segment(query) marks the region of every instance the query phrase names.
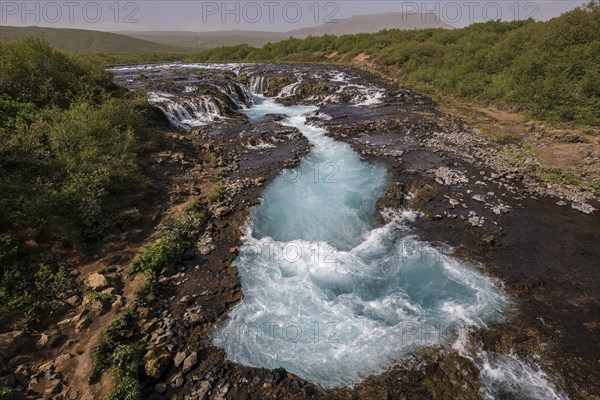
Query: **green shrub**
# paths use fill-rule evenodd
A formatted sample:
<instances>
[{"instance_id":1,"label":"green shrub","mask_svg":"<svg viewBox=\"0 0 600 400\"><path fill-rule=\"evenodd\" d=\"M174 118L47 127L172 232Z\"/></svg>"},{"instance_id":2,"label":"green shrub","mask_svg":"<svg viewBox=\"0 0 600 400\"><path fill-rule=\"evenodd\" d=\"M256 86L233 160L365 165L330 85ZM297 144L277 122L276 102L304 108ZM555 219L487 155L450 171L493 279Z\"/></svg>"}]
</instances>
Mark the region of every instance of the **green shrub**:
<instances>
[{"instance_id":1,"label":"green shrub","mask_svg":"<svg viewBox=\"0 0 600 400\"><path fill-rule=\"evenodd\" d=\"M160 271L173 263L177 262L180 255L180 247L176 242L164 239L161 238L150 244L142 248L141 252L132 263L133 272L136 273L144 271L153 271L160 272Z\"/></svg>"},{"instance_id":2,"label":"green shrub","mask_svg":"<svg viewBox=\"0 0 600 400\"><path fill-rule=\"evenodd\" d=\"M145 272L146 271L159 272L179 261L184 250L188 247L190 243L198 234L206 218L204 207L199 203L192 203L187 205L182 216L178 218L174 224L168 225L160 225L156 227L161 237L152 243L143 247L141 251L131 264L133 273Z\"/></svg>"},{"instance_id":3,"label":"green shrub","mask_svg":"<svg viewBox=\"0 0 600 400\"><path fill-rule=\"evenodd\" d=\"M159 351L158 353L154 352L144 358L144 371L147 376L153 379L160 379L164 372L168 369L171 362L171 358L168 353Z\"/></svg>"},{"instance_id":4,"label":"green shrub","mask_svg":"<svg viewBox=\"0 0 600 400\"><path fill-rule=\"evenodd\" d=\"M96 240L117 223L136 193L141 192L143 180L139 173L137 153L140 143L153 139L154 134L146 127L148 103L141 93L128 93L112 83L112 77L100 66L86 58L77 58L55 50L43 40L28 38L17 42L0 42L0 84L3 88L0 102L0 218L8 229L35 229L66 240Z\"/></svg>"},{"instance_id":5,"label":"green shrub","mask_svg":"<svg viewBox=\"0 0 600 400\"><path fill-rule=\"evenodd\" d=\"M124 376L117 379L117 384L108 395L107 400L139 400L141 397L141 386L138 380L132 377L128 376Z\"/></svg>"},{"instance_id":6,"label":"green shrub","mask_svg":"<svg viewBox=\"0 0 600 400\"><path fill-rule=\"evenodd\" d=\"M32 263L28 261L31 251L26 248L13 239L9 234L0 234L0 315L8 315L17 313L24 317L23 323L27 326L35 325L45 317L52 315L58 304L65 304L66 299L74 292L76 284L72 277L68 274L64 267L51 266L44 263Z\"/></svg>"},{"instance_id":7,"label":"green shrub","mask_svg":"<svg viewBox=\"0 0 600 400\"><path fill-rule=\"evenodd\" d=\"M156 300L157 284L157 280L156 275L150 271L146 273L146 279L144 282L136 292L135 295L135 305L138 307L145 307L149 308Z\"/></svg>"},{"instance_id":8,"label":"green shrub","mask_svg":"<svg viewBox=\"0 0 600 400\"><path fill-rule=\"evenodd\" d=\"M92 349L91 354L93 365L90 377L91 382L97 380L103 372L114 366L114 361L121 361L125 360L127 354L131 354L132 349L120 347L134 340L138 330L138 316L134 309L125 309L101 332L98 340ZM116 349L120 349L121 355L115 357Z\"/></svg>"},{"instance_id":9,"label":"green shrub","mask_svg":"<svg viewBox=\"0 0 600 400\"><path fill-rule=\"evenodd\" d=\"M12 399L13 390L11 388L7 387L0 387L0 400L8 400Z\"/></svg>"},{"instance_id":10,"label":"green shrub","mask_svg":"<svg viewBox=\"0 0 600 400\"><path fill-rule=\"evenodd\" d=\"M83 63L71 56L55 49L43 40L30 37L18 41L0 42L0 85L9 98L19 102L31 103L39 107L54 105L63 108L68 107L72 100L82 95L88 95L96 96L118 89L112 82L110 75L98 66Z\"/></svg>"},{"instance_id":11,"label":"green shrub","mask_svg":"<svg viewBox=\"0 0 600 400\"><path fill-rule=\"evenodd\" d=\"M143 350L138 343L127 343L118 345L114 350L112 354L112 366L120 371L130 376L137 377L139 370L141 360L143 355Z\"/></svg>"},{"instance_id":12,"label":"green shrub","mask_svg":"<svg viewBox=\"0 0 600 400\"><path fill-rule=\"evenodd\" d=\"M207 199L210 204L215 203L221 201L223 198L224 192L224 188L222 185L218 184L213 189Z\"/></svg>"},{"instance_id":13,"label":"green shrub","mask_svg":"<svg viewBox=\"0 0 600 400\"><path fill-rule=\"evenodd\" d=\"M87 297L90 301L91 302L96 301L105 302L111 302L114 298L114 296L110 294L100 292L92 291L87 293Z\"/></svg>"}]
</instances>

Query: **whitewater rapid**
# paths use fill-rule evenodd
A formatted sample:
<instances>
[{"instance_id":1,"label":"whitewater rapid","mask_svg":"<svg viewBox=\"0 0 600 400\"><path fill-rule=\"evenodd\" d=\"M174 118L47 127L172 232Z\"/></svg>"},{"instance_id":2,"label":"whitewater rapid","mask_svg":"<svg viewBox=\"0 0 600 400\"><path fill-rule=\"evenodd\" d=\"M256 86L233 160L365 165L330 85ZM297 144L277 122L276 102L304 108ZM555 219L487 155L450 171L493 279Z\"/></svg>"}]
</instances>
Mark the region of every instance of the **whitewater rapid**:
<instances>
[{"instance_id":1,"label":"whitewater rapid","mask_svg":"<svg viewBox=\"0 0 600 400\"><path fill-rule=\"evenodd\" d=\"M497 282L476 270L444 255L437 247L419 240L408 223L418 217L416 213L390 210L382 214L385 224L376 224L376 203L389 181L385 168L362 161L348 145L327 137L323 128L307 123L307 117L318 108L310 106L282 106L271 99L259 97L253 107L243 111L254 122L269 114L284 114L281 124L299 129L312 144L311 151L296 169L284 172L265 190L261 204L254 211L251 222L247 225L237 260L244 298L231 312L228 320L215 336L215 344L225 349L228 359L245 365L270 368L282 367L299 376L327 387L352 385L370 374L379 373L408 353L427 346L448 343L466 326L482 326L506 307L507 300Z\"/></svg>"}]
</instances>

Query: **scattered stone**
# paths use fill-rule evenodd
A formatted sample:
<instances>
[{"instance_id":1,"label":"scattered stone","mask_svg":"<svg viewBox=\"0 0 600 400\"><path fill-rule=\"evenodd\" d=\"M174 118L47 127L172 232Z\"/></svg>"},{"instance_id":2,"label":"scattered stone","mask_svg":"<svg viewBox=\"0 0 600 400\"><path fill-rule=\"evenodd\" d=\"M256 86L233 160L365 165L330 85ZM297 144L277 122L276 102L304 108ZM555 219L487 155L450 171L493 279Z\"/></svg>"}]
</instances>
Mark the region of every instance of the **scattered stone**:
<instances>
[{"instance_id":1,"label":"scattered stone","mask_svg":"<svg viewBox=\"0 0 600 400\"><path fill-rule=\"evenodd\" d=\"M67 303L73 307L74 307L78 305L80 300L79 297L80 296L74 295L70 297L66 300L66 304Z\"/></svg>"},{"instance_id":2,"label":"scattered stone","mask_svg":"<svg viewBox=\"0 0 600 400\"><path fill-rule=\"evenodd\" d=\"M485 197L481 195L475 195L471 197L474 198L472 199L478 202L483 203L485 202Z\"/></svg>"},{"instance_id":3,"label":"scattered stone","mask_svg":"<svg viewBox=\"0 0 600 400\"><path fill-rule=\"evenodd\" d=\"M583 143L584 141L580 136L573 134L569 134L567 135L566 135L562 138L564 142L573 143Z\"/></svg>"},{"instance_id":4,"label":"scattered stone","mask_svg":"<svg viewBox=\"0 0 600 400\"><path fill-rule=\"evenodd\" d=\"M492 209L493 212L497 215L505 214L510 212L510 207L500 204L501 205L494 206Z\"/></svg>"},{"instance_id":5,"label":"scattered stone","mask_svg":"<svg viewBox=\"0 0 600 400\"><path fill-rule=\"evenodd\" d=\"M482 227L484 224L484 218L482 217L473 216L469 218L468 221L473 227Z\"/></svg>"},{"instance_id":6,"label":"scattered stone","mask_svg":"<svg viewBox=\"0 0 600 400\"><path fill-rule=\"evenodd\" d=\"M462 172L458 171L452 170L446 167L440 167L440 168L433 170L428 171L431 172L435 175L436 179L435 180L440 184L449 185L453 185L461 183L468 183L468 179Z\"/></svg>"},{"instance_id":7,"label":"scattered stone","mask_svg":"<svg viewBox=\"0 0 600 400\"><path fill-rule=\"evenodd\" d=\"M210 390L211 389L211 385L209 381L203 381L197 391L197 395L198 395L200 399L204 399Z\"/></svg>"},{"instance_id":8,"label":"scattered stone","mask_svg":"<svg viewBox=\"0 0 600 400\"><path fill-rule=\"evenodd\" d=\"M110 287L101 291L101 293L111 296L115 296L117 292L115 288L114 287Z\"/></svg>"},{"instance_id":9,"label":"scattered stone","mask_svg":"<svg viewBox=\"0 0 600 400\"><path fill-rule=\"evenodd\" d=\"M597 210L592 206L590 204L584 203L572 203L571 206L572 208L585 214L590 214L592 213Z\"/></svg>"},{"instance_id":10,"label":"scattered stone","mask_svg":"<svg viewBox=\"0 0 600 400\"><path fill-rule=\"evenodd\" d=\"M219 218L226 215L227 214L231 211L229 207L227 206L221 206L217 208L216 208L213 213L216 218Z\"/></svg>"},{"instance_id":11,"label":"scattered stone","mask_svg":"<svg viewBox=\"0 0 600 400\"><path fill-rule=\"evenodd\" d=\"M175 356L173 362L174 360L174 366L177 368L179 368L186 358L186 356L185 352L178 352Z\"/></svg>"},{"instance_id":12,"label":"scattered stone","mask_svg":"<svg viewBox=\"0 0 600 400\"><path fill-rule=\"evenodd\" d=\"M170 382L172 387L177 388L179 388L183 386L185 382L185 380L184 375L180 372L179 372L171 378Z\"/></svg>"},{"instance_id":13,"label":"scattered stone","mask_svg":"<svg viewBox=\"0 0 600 400\"><path fill-rule=\"evenodd\" d=\"M208 237L203 237L199 242L197 247L200 254L205 256L209 254L216 249L213 243L213 238L210 236L206 236Z\"/></svg>"},{"instance_id":14,"label":"scattered stone","mask_svg":"<svg viewBox=\"0 0 600 400\"><path fill-rule=\"evenodd\" d=\"M194 367L195 367L198 361L198 355L196 351L194 351L184 360L182 369L183 373L187 373Z\"/></svg>"},{"instance_id":15,"label":"scattered stone","mask_svg":"<svg viewBox=\"0 0 600 400\"><path fill-rule=\"evenodd\" d=\"M99 273L94 273L87 277L87 285L90 289L95 290L101 290L107 287L108 287L108 282L105 276Z\"/></svg>"},{"instance_id":16,"label":"scattered stone","mask_svg":"<svg viewBox=\"0 0 600 400\"><path fill-rule=\"evenodd\" d=\"M160 382L162 383L158 383L155 385L155 389L159 394L163 394L166 392L167 388L167 387L166 383Z\"/></svg>"},{"instance_id":17,"label":"scattered stone","mask_svg":"<svg viewBox=\"0 0 600 400\"><path fill-rule=\"evenodd\" d=\"M49 340L49 336L43 333L42 333L37 343L38 346L40 347L44 347L48 344Z\"/></svg>"},{"instance_id":18,"label":"scattered stone","mask_svg":"<svg viewBox=\"0 0 600 400\"><path fill-rule=\"evenodd\" d=\"M236 266L232 266L227 270L228 274L235 276L238 274L238 267Z\"/></svg>"}]
</instances>

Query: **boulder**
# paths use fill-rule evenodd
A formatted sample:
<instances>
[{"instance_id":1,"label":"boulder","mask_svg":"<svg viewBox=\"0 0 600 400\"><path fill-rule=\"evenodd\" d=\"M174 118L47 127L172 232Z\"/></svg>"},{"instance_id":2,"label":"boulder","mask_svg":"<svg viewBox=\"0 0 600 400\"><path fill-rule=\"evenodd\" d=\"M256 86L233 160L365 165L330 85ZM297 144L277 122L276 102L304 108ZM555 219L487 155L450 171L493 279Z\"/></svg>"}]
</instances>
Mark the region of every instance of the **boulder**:
<instances>
[{"instance_id":1,"label":"boulder","mask_svg":"<svg viewBox=\"0 0 600 400\"><path fill-rule=\"evenodd\" d=\"M165 393L167 389L167 385L165 383L161 382L162 383L158 383L155 385L155 389L159 394L163 394Z\"/></svg>"},{"instance_id":2,"label":"boulder","mask_svg":"<svg viewBox=\"0 0 600 400\"><path fill-rule=\"evenodd\" d=\"M180 366L186 358L186 356L185 352L178 352L175 356L173 361L176 368L179 368Z\"/></svg>"},{"instance_id":3,"label":"boulder","mask_svg":"<svg viewBox=\"0 0 600 400\"><path fill-rule=\"evenodd\" d=\"M109 286L108 282L105 276L99 273L91 273L93 274L89 275L86 282L88 287L93 290L100 290L104 289Z\"/></svg>"},{"instance_id":4,"label":"boulder","mask_svg":"<svg viewBox=\"0 0 600 400\"><path fill-rule=\"evenodd\" d=\"M183 367L182 369L183 373L187 373L193 369L196 365L198 361L198 355L196 351L193 351L188 357L187 356L183 362Z\"/></svg>"}]
</instances>

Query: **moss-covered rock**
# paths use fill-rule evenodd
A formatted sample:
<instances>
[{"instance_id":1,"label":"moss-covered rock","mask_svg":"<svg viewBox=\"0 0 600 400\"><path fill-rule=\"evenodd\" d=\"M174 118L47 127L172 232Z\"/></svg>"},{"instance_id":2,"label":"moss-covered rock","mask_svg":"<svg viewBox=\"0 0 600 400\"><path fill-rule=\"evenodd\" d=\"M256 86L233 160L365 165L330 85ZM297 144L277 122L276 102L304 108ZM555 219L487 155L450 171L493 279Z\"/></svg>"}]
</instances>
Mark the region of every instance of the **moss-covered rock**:
<instances>
[{"instance_id":1,"label":"moss-covered rock","mask_svg":"<svg viewBox=\"0 0 600 400\"><path fill-rule=\"evenodd\" d=\"M145 374L150 378L155 379L159 379L162 375L168 368L170 364L170 358L169 354L162 352L152 352L149 356L144 357L143 364Z\"/></svg>"},{"instance_id":2,"label":"moss-covered rock","mask_svg":"<svg viewBox=\"0 0 600 400\"><path fill-rule=\"evenodd\" d=\"M289 85L297 81L293 77L285 75L281 75L268 79L265 95L270 97L274 97L278 95L284 87Z\"/></svg>"}]
</instances>

